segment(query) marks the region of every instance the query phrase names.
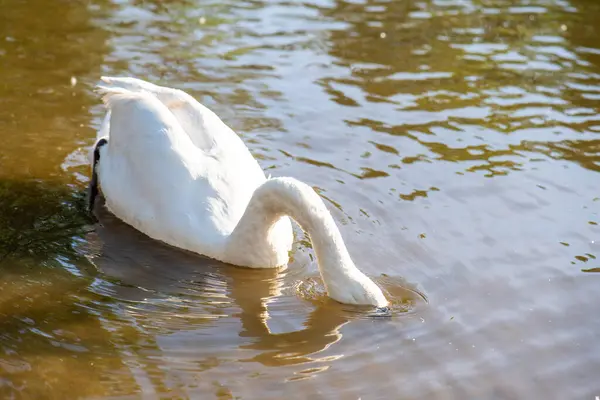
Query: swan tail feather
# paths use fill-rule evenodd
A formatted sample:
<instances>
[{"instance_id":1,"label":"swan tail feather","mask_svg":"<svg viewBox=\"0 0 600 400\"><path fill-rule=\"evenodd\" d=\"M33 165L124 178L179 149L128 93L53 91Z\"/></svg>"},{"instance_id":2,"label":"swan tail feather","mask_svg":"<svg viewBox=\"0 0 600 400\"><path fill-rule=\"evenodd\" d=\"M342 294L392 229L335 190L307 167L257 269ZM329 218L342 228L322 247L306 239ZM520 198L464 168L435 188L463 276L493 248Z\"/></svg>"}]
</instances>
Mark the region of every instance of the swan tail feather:
<instances>
[{"instance_id":1,"label":"swan tail feather","mask_svg":"<svg viewBox=\"0 0 600 400\"><path fill-rule=\"evenodd\" d=\"M156 97L171 110L184 107L188 104L189 100L182 91L178 90L159 86L136 78L128 77L110 77L102 76L99 83L96 86L96 91L102 94L105 94L113 90L123 90L135 93L147 93Z\"/></svg>"},{"instance_id":2,"label":"swan tail feather","mask_svg":"<svg viewBox=\"0 0 600 400\"><path fill-rule=\"evenodd\" d=\"M100 84L97 84L94 89L95 92L99 94L103 97L108 94L117 92L121 93L125 93L125 92L129 93L130 91L127 90L122 88L117 88Z\"/></svg>"},{"instance_id":3,"label":"swan tail feather","mask_svg":"<svg viewBox=\"0 0 600 400\"><path fill-rule=\"evenodd\" d=\"M115 87L109 87L98 85L96 87L96 91L102 95L102 100L108 109L112 109L117 104L122 101L129 100L138 99L140 96L140 94L132 92L123 88Z\"/></svg>"},{"instance_id":4,"label":"swan tail feather","mask_svg":"<svg viewBox=\"0 0 600 400\"><path fill-rule=\"evenodd\" d=\"M136 78L130 77L112 77L102 76L98 85L107 87L122 88L134 92L149 92L155 94L161 92L162 88L149 82L144 81Z\"/></svg>"}]
</instances>

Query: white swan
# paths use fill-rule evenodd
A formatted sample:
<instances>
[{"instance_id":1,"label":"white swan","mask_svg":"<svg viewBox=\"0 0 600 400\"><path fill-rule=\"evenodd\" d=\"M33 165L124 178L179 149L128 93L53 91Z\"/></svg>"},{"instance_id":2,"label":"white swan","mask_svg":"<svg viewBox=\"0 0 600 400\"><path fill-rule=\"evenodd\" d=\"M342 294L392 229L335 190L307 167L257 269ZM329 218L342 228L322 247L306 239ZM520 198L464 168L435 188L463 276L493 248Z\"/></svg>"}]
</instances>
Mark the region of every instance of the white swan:
<instances>
[{"instance_id":1,"label":"white swan","mask_svg":"<svg viewBox=\"0 0 600 400\"><path fill-rule=\"evenodd\" d=\"M241 139L215 114L183 91L159 86L134 78L113 78L103 77L97 87L108 109L92 153L91 207L100 184L108 210L125 222L154 239L234 265L257 268L285 266L288 262L293 240L293 232L288 216L294 219L310 235L321 275L329 296L340 303L386 307L388 303L380 288L354 265L335 222L321 199L310 186L291 178L276 178L268 179Z\"/></svg>"}]
</instances>

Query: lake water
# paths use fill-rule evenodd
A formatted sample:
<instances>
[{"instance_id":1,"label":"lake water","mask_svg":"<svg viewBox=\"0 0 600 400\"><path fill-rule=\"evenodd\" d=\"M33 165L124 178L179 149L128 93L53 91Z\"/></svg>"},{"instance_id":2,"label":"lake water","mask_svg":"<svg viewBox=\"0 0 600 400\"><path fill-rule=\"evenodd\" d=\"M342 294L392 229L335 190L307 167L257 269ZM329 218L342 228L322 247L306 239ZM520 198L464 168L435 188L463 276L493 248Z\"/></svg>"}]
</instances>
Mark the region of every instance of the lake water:
<instances>
[{"instance_id":1,"label":"lake water","mask_svg":"<svg viewBox=\"0 0 600 400\"><path fill-rule=\"evenodd\" d=\"M600 2L593 0L442 0L172 1L105 0L89 1L1 0L0 19L0 398L45 398L392 399L593 399L600 393ZM227 266L155 243L98 207L98 224L83 212L89 172L86 157L104 110L92 87L101 75L130 75L188 91L238 132L265 170L273 176L293 176L310 184L324 197L358 266L385 288L395 302L392 318L376 318L326 299L308 239L300 233L290 266L282 271L255 271Z\"/></svg>"}]
</instances>

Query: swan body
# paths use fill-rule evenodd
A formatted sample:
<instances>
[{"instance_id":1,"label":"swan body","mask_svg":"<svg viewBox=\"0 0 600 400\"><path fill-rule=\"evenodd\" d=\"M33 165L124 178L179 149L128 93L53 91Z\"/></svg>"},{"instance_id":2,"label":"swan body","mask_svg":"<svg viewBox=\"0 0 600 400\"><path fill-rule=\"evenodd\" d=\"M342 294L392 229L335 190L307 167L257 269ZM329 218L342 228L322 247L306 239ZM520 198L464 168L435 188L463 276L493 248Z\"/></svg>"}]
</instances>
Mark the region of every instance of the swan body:
<instances>
[{"instance_id":1,"label":"swan body","mask_svg":"<svg viewBox=\"0 0 600 400\"><path fill-rule=\"evenodd\" d=\"M159 86L134 78L113 78L103 77L96 90L102 94L107 110L92 155L92 184L101 186L107 209L120 219L154 239L234 265L256 268L271 268L287 265L293 241L293 234L290 217L309 233L328 295L341 303L381 306L389 304L379 287L356 267L351 259L335 222L321 199L311 187L293 178L276 178L268 179L241 139L214 113L183 91Z\"/></svg>"}]
</instances>

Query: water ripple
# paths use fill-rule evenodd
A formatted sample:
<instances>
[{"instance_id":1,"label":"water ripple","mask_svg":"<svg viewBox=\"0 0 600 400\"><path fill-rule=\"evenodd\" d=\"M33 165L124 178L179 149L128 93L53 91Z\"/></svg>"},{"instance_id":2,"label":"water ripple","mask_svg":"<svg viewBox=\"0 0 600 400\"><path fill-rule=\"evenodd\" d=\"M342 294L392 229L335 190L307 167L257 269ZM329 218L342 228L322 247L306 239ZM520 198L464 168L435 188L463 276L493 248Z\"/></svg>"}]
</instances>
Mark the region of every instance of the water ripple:
<instances>
[{"instance_id":1,"label":"water ripple","mask_svg":"<svg viewBox=\"0 0 600 400\"><path fill-rule=\"evenodd\" d=\"M578 0L481 1L467 0L396 2L361 0L179 2L103 1L62 7L12 1L0 17L0 58L3 62L0 116L3 144L0 156L0 253L2 266L0 388L3 397L157 397L280 398L291 390L304 397L405 398L590 398L598 395L596 371L600 368L597 342L597 261L600 254L598 175L600 168L600 59L597 3ZM381 285L392 302L390 318L375 318L369 310L339 305L325 297L308 236L299 229L290 267L284 270L251 272L159 245L105 214L96 226L82 216L83 190L89 175L86 155L104 110L90 87L101 74L135 76L186 90L215 111L240 134L264 169L273 176L292 175L307 182L321 195L338 223L355 263Z\"/></svg>"}]
</instances>

